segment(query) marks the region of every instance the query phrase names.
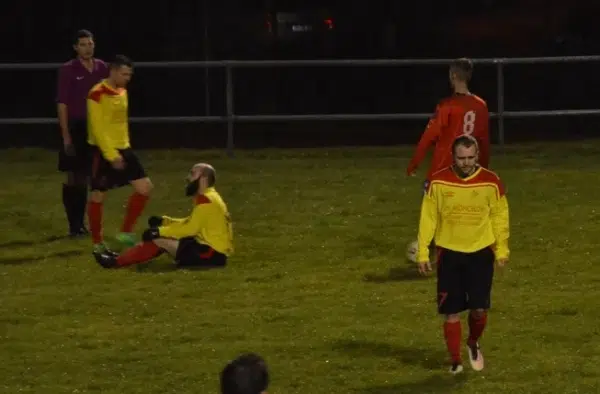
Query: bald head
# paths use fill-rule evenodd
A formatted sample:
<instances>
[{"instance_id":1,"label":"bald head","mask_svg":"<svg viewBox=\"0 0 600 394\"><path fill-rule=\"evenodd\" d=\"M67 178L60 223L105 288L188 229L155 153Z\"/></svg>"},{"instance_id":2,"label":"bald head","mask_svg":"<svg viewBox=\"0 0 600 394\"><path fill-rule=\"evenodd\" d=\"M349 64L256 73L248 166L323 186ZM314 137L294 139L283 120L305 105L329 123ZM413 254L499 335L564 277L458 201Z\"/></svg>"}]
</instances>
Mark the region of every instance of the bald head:
<instances>
[{"instance_id":1,"label":"bald head","mask_svg":"<svg viewBox=\"0 0 600 394\"><path fill-rule=\"evenodd\" d=\"M191 171L193 178L206 178L206 187L211 187L215 185L216 179L216 172L214 168L210 164L204 163L198 163L193 166Z\"/></svg>"}]
</instances>

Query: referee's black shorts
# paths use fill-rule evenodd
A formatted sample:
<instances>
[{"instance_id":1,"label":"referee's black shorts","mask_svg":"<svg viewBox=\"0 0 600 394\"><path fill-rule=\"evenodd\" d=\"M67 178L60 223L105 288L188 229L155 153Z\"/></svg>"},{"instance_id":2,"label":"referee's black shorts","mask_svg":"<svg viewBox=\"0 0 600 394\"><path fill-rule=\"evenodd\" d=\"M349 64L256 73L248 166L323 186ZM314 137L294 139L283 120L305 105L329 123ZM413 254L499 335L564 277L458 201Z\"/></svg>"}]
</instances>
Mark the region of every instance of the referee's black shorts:
<instances>
[{"instance_id":1,"label":"referee's black shorts","mask_svg":"<svg viewBox=\"0 0 600 394\"><path fill-rule=\"evenodd\" d=\"M438 247L437 276L437 295L438 313L446 315L459 313L466 310L481 309L489 309L491 305L491 293L494 271L495 256L492 248L488 247L473 253L462 253Z\"/></svg>"},{"instance_id":2,"label":"referee's black shorts","mask_svg":"<svg viewBox=\"0 0 600 394\"><path fill-rule=\"evenodd\" d=\"M69 120L70 133L74 150L73 155L68 155L62 142L62 140L58 155L58 170L61 172L71 172L88 175L90 171L89 164L89 146L87 142L87 124L86 120Z\"/></svg>"},{"instance_id":3,"label":"referee's black shorts","mask_svg":"<svg viewBox=\"0 0 600 394\"><path fill-rule=\"evenodd\" d=\"M90 183L90 187L92 191L105 191L125 186L136 180L146 178L147 174L139 159L131 149L126 149L118 150L124 160L125 168L120 170L113 168L111 163L104 158L99 148L95 146L90 146L90 156L91 162L90 166L91 170Z\"/></svg>"},{"instance_id":4,"label":"referee's black shorts","mask_svg":"<svg viewBox=\"0 0 600 394\"><path fill-rule=\"evenodd\" d=\"M207 245L199 243L194 237L186 237L180 239L175 258L177 265L181 267L194 267L211 268L224 267L227 262L227 256L215 250L211 247Z\"/></svg>"}]
</instances>

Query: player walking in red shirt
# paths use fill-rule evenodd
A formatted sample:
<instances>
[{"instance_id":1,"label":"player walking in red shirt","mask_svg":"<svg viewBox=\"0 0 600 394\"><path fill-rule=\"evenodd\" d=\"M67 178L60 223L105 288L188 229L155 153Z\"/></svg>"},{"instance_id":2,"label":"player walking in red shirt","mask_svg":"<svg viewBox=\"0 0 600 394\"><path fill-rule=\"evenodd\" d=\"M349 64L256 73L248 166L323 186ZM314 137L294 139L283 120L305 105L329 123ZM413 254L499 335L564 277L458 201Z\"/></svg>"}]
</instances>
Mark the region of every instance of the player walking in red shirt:
<instances>
[{"instance_id":1,"label":"player walking in red shirt","mask_svg":"<svg viewBox=\"0 0 600 394\"><path fill-rule=\"evenodd\" d=\"M436 109L435 115L429 122L417 146L415 153L410 162L407 169L407 175L414 176L417 168L424 158L430 146L435 145L431 166L427 174L427 181L432 174L453 164L452 151L451 147L455 139L461 135L469 135L477 139L480 151L480 165L487 169L489 165L490 146L489 133L489 114L486 102L469 91L468 84L471 78L473 70L473 65L471 60L464 58L453 60L449 69L449 78L453 91L453 95L440 101Z\"/></svg>"}]
</instances>

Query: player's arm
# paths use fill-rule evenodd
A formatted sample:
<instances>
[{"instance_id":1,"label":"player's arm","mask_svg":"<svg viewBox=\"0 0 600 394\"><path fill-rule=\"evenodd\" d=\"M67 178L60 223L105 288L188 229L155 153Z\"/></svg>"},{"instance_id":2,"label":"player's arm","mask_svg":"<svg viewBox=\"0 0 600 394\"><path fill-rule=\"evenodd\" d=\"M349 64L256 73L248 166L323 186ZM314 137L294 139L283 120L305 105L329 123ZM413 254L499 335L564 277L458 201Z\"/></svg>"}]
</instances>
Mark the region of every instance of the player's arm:
<instances>
[{"instance_id":1,"label":"player's arm","mask_svg":"<svg viewBox=\"0 0 600 394\"><path fill-rule=\"evenodd\" d=\"M69 70L64 66L60 68L58 75L57 98L57 112L59 125L64 143L67 144L71 142L71 139L69 131L68 116L68 109L67 104L70 99Z\"/></svg>"},{"instance_id":2,"label":"player's arm","mask_svg":"<svg viewBox=\"0 0 600 394\"><path fill-rule=\"evenodd\" d=\"M485 168L489 168L491 151L489 132L489 114L486 110L483 116L481 134L478 139L478 143L480 152L479 157L479 164Z\"/></svg>"},{"instance_id":3,"label":"player's arm","mask_svg":"<svg viewBox=\"0 0 600 394\"><path fill-rule=\"evenodd\" d=\"M93 136L99 149L101 150L103 156L107 161L112 162L120 157L118 150L112 145L105 131L111 126L106 122L107 117L105 113L107 110L103 104L101 92L92 92L88 97L87 101L88 119L89 117L88 127L89 131Z\"/></svg>"},{"instance_id":4,"label":"player's arm","mask_svg":"<svg viewBox=\"0 0 600 394\"><path fill-rule=\"evenodd\" d=\"M163 225L158 228L158 235L159 237L180 239L181 238L194 236L198 234L202 228L204 219L206 215L207 204L197 204L194 208L190 216L182 221L176 221Z\"/></svg>"},{"instance_id":5,"label":"player's arm","mask_svg":"<svg viewBox=\"0 0 600 394\"><path fill-rule=\"evenodd\" d=\"M425 157L430 146L432 146L437 141L446 122L447 114L447 109L441 104L437 106L433 119L432 117L428 123L426 128L419 141L414 154L407 168L407 174L410 175L415 171Z\"/></svg>"},{"instance_id":6,"label":"player's arm","mask_svg":"<svg viewBox=\"0 0 600 394\"><path fill-rule=\"evenodd\" d=\"M181 218L176 218L168 216L162 216L162 224L166 226L174 223L180 223L184 222L189 219L189 217Z\"/></svg>"},{"instance_id":7,"label":"player's arm","mask_svg":"<svg viewBox=\"0 0 600 394\"><path fill-rule=\"evenodd\" d=\"M508 241L510 233L509 226L509 207L507 198L505 192L501 186L496 199L492 203L490 207L490 218L493 232L495 239L495 254L497 260L505 260L509 258L510 251L509 250Z\"/></svg>"},{"instance_id":8,"label":"player's arm","mask_svg":"<svg viewBox=\"0 0 600 394\"><path fill-rule=\"evenodd\" d=\"M417 262L422 263L429 261L429 247L434 237L437 226L438 220L437 204L436 200L434 187L430 184L422 200L418 235L418 243Z\"/></svg>"}]
</instances>

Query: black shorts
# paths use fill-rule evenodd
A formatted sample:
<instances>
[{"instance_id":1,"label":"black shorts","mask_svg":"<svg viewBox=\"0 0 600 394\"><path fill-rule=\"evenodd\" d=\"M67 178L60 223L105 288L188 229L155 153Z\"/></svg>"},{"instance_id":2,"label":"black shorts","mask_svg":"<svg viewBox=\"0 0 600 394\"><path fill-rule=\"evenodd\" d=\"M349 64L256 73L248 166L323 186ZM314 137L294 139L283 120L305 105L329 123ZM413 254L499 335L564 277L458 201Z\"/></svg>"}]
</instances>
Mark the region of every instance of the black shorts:
<instances>
[{"instance_id":1,"label":"black shorts","mask_svg":"<svg viewBox=\"0 0 600 394\"><path fill-rule=\"evenodd\" d=\"M74 150L73 155L68 155L63 144L62 139L59 150L58 165L58 170L61 172L71 172L89 175L90 170L89 163L89 146L87 142L87 124L85 120L70 120L69 123L70 133Z\"/></svg>"},{"instance_id":2,"label":"black shorts","mask_svg":"<svg viewBox=\"0 0 600 394\"><path fill-rule=\"evenodd\" d=\"M125 162L125 168L121 170L114 169L111 164L103 157L99 148L95 146L90 146L91 170L90 185L91 191L106 191L112 189L121 187L129 184L133 181L147 177L145 170L135 153L130 149L118 150Z\"/></svg>"},{"instance_id":3,"label":"black shorts","mask_svg":"<svg viewBox=\"0 0 600 394\"><path fill-rule=\"evenodd\" d=\"M198 243L193 236L179 239L179 245L177 249L175 259L178 266L183 267L196 267L211 268L222 267L226 265L227 260L227 256L213 249L210 246Z\"/></svg>"},{"instance_id":4,"label":"black shorts","mask_svg":"<svg viewBox=\"0 0 600 394\"><path fill-rule=\"evenodd\" d=\"M438 248L437 275L437 295L438 313L446 315L459 313L466 310L481 309L489 309L491 305L491 293L494 270L495 256L493 250L489 247L473 253L464 253Z\"/></svg>"}]
</instances>

